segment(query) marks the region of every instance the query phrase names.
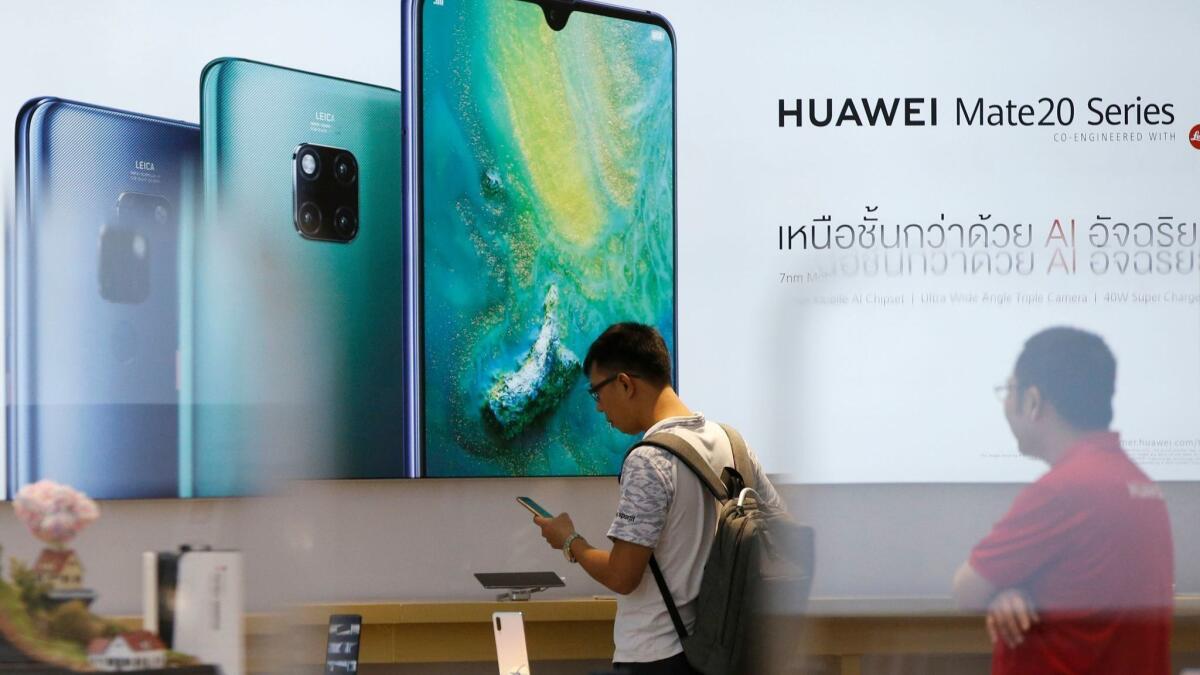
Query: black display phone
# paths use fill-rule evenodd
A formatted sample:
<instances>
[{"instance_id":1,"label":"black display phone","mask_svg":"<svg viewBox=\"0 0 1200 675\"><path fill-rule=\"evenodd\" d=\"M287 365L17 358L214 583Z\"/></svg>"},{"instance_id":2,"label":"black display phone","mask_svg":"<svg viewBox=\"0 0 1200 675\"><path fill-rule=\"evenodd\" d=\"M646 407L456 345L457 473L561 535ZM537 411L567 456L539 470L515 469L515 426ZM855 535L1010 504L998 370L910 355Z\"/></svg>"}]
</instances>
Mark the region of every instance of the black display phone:
<instances>
[{"instance_id":1,"label":"black display phone","mask_svg":"<svg viewBox=\"0 0 1200 675\"><path fill-rule=\"evenodd\" d=\"M564 587L565 581L553 571L542 571L538 572L510 572L488 573L475 573L474 575L485 589L523 589L540 588L544 589Z\"/></svg>"},{"instance_id":2,"label":"black display phone","mask_svg":"<svg viewBox=\"0 0 1200 675\"><path fill-rule=\"evenodd\" d=\"M330 615L325 666L325 675L343 675L347 673L357 673L362 619L361 615Z\"/></svg>"}]
</instances>

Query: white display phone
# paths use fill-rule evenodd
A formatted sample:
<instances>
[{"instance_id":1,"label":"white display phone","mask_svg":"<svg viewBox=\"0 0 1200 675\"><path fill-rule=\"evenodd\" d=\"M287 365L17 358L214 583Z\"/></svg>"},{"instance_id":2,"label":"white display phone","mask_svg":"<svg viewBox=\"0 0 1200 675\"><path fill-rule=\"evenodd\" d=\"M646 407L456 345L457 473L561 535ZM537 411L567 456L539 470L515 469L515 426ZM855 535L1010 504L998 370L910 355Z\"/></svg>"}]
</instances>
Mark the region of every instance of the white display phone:
<instances>
[{"instance_id":1,"label":"white display phone","mask_svg":"<svg viewBox=\"0 0 1200 675\"><path fill-rule=\"evenodd\" d=\"M499 675L530 675L522 612L494 612L492 617L499 671Z\"/></svg>"},{"instance_id":2,"label":"white display phone","mask_svg":"<svg viewBox=\"0 0 1200 675\"><path fill-rule=\"evenodd\" d=\"M199 658L202 662L217 665L224 675L243 675L246 671L243 627L244 609L242 562L241 553L236 551L190 550L179 554L175 608L173 649Z\"/></svg>"}]
</instances>

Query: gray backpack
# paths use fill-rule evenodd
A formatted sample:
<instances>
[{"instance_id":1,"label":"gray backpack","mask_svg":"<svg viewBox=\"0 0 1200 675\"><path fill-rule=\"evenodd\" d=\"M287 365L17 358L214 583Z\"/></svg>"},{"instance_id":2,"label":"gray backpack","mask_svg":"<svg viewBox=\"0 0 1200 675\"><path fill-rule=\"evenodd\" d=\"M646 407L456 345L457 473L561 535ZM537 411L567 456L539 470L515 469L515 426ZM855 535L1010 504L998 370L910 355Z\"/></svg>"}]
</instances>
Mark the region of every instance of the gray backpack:
<instances>
[{"instance_id":1,"label":"gray backpack","mask_svg":"<svg viewBox=\"0 0 1200 675\"><path fill-rule=\"evenodd\" d=\"M628 452L643 445L660 448L679 458L697 477L720 504L716 535L704 568L699 595L696 601L695 631L689 635L661 571L653 555L649 564L691 666L704 675L737 675L758 671L754 665L762 649L760 623L767 614L800 614L807 599L813 572L813 530L797 524L786 512L773 512L759 507L753 482L754 473L744 440L735 429L721 424L731 442L735 466L724 470L720 477L691 445L675 434L659 432L638 442Z\"/></svg>"}]
</instances>

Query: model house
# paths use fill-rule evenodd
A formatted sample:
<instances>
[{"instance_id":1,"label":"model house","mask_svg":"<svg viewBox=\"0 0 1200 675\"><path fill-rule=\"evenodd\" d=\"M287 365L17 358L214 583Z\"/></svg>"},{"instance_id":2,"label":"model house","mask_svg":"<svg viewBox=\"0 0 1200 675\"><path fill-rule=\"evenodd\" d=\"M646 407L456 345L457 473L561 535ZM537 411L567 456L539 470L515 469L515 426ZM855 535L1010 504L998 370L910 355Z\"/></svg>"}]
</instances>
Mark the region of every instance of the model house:
<instances>
[{"instance_id":1,"label":"model house","mask_svg":"<svg viewBox=\"0 0 1200 675\"><path fill-rule=\"evenodd\" d=\"M88 657L90 664L98 670L111 672L120 671L132 671L162 668L166 665L166 647L155 634L145 630L120 633L112 638L97 638L88 645Z\"/></svg>"},{"instance_id":2,"label":"model house","mask_svg":"<svg viewBox=\"0 0 1200 675\"><path fill-rule=\"evenodd\" d=\"M82 584L83 568L75 551L68 549L52 549L48 548L43 550L36 561L33 569L41 581L50 585L52 589L58 591L80 589Z\"/></svg>"}]
</instances>

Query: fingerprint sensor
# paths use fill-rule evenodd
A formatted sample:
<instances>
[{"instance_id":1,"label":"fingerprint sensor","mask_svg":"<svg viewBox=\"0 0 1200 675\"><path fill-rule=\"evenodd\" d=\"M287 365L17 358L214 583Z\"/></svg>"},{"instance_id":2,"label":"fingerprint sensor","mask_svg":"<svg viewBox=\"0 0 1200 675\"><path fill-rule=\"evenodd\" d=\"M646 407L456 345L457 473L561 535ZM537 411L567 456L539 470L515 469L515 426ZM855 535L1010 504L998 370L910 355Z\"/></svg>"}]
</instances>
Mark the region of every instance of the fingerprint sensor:
<instances>
[{"instance_id":1,"label":"fingerprint sensor","mask_svg":"<svg viewBox=\"0 0 1200 675\"><path fill-rule=\"evenodd\" d=\"M111 347L116 361L123 365L129 365L135 361L138 350L138 334L136 328L128 321L120 321L113 327L112 334Z\"/></svg>"}]
</instances>

